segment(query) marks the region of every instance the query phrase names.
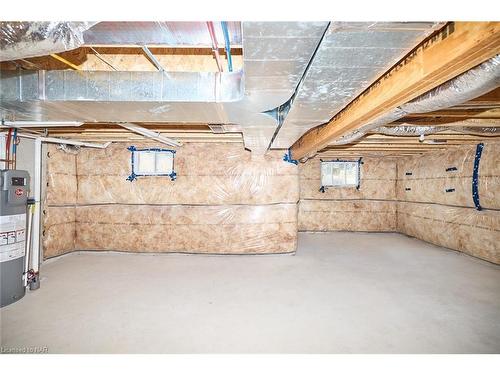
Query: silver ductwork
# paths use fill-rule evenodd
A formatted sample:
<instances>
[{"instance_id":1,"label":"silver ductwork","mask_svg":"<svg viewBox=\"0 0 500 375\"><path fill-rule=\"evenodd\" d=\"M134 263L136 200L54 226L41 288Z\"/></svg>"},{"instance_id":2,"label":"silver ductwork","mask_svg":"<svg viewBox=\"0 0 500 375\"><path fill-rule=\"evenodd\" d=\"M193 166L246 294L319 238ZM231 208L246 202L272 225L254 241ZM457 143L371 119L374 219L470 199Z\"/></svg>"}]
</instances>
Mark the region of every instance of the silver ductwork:
<instances>
[{"instance_id":1,"label":"silver ductwork","mask_svg":"<svg viewBox=\"0 0 500 375\"><path fill-rule=\"evenodd\" d=\"M362 22L331 22L329 27L319 47L279 131L270 148L288 148L309 129L327 122L385 72L428 36L443 24L439 23L425 23L381 22L370 23Z\"/></svg>"},{"instance_id":2,"label":"silver ductwork","mask_svg":"<svg viewBox=\"0 0 500 375\"><path fill-rule=\"evenodd\" d=\"M25 120L48 121L120 122L168 122L234 124L240 125L244 135L245 146L253 151L265 152L278 124L278 118L271 111L291 98L328 23L324 22L279 22L275 23L245 22L242 26L242 41L244 53L244 72L203 73L191 72L129 72L43 71L33 72L1 71L0 111L3 119L13 121ZM140 33L132 38L143 38Z\"/></svg>"},{"instance_id":3,"label":"silver ductwork","mask_svg":"<svg viewBox=\"0 0 500 375\"><path fill-rule=\"evenodd\" d=\"M140 46L144 45L170 47L209 47L211 42L207 27L205 22L66 22L0 22L0 61L6 61L46 55L67 51L83 46L124 46ZM234 47L241 47L241 27L240 22L228 22L230 43ZM217 40L225 40L221 28L215 28Z\"/></svg>"},{"instance_id":4,"label":"silver ductwork","mask_svg":"<svg viewBox=\"0 0 500 375\"><path fill-rule=\"evenodd\" d=\"M232 23L232 43L242 43L244 71L228 73L166 72L1 71L0 113L3 120L14 121L148 122L163 122L229 124L236 126L243 131L245 146L253 151L265 152L274 137L271 148L287 148L308 129L328 121L346 105L417 44L442 24L436 23L333 23L321 22L243 22L240 28L238 23ZM367 132L403 117L408 113L432 111L464 102L498 86L498 57L400 107L333 144L350 143ZM149 44L209 44L209 34L195 25L200 23L170 23L154 22L138 23L102 22L90 28L90 23L82 23L82 38L66 38L79 42L106 45L134 43ZM25 29L25 37L34 41L33 31L38 23L32 23L30 34Z\"/></svg>"},{"instance_id":5,"label":"silver ductwork","mask_svg":"<svg viewBox=\"0 0 500 375\"><path fill-rule=\"evenodd\" d=\"M487 93L495 89L500 86L500 54L489 60L422 95L398 107L384 115L331 143L333 145L338 145L349 144L362 137L368 132L373 131L381 126L385 125L404 117L409 114L431 112L458 105Z\"/></svg>"},{"instance_id":6,"label":"silver ductwork","mask_svg":"<svg viewBox=\"0 0 500 375\"><path fill-rule=\"evenodd\" d=\"M0 95L2 118L11 121L69 121L94 122L149 122L156 121L229 123L224 106L229 103L241 101L243 94L241 72L224 73L158 72L122 72L106 71L92 72L68 71L2 71L2 88Z\"/></svg>"},{"instance_id":7,"label":"silver ductwork","mask_svg":"<svg viewBox=\"0 0 500 375\"><path fill-rule=\"evenodd\" d=\"M29 107L32 101L57 102L63 105L67 102L79 101L83 103L92 102L206 102L212 103L240 101L243 97L242 72L221 73L217 72L162 72L154 71L150 72L140 71L91 71L54 70L50 71L1 71L2 85L0 96L1 104L19 101L26 102L26 112L29 113Z\"/></svg>"},{"instance_id":8,"label":"silver ductwork","mask_svg":"<svg viewBox=\"0 0 500 375\"><path fill-rule=\"evenodd\" d=\"M97 22L0 22L0 61L5 61L45 55L71 50L81 46L84 42L83 33Z\"/></svg>"},{"instance_id":9,"label":"silver ductwork","mask_svg":"<svg viewBox=\"0 0 500 375\"><path fill-rule=\"evenodd\" d=\"M141 45L171 47L211 47L211 39L205 22L168 22L164 21L150 22L109 22L105 21L97 24L83 33L84 45L101 46L136 46ZM241 22L227 22L231 47L241 47ZM215 34L218 41L224 41L224 37L221 27L215 27Z\"/></svg>"},{"instance_id":10,"label":"silver ductwork","mask_svg":"<svg viewBox=\"0 0 500 375\"><path fill-rule=\"evenodd\" d=\"M243 128L243 135L246 148L262 153L266 152L279 124L279 116L276 109L286 102L293 96L306 68L326 29L328 22L244 22L242 26L243 54L245 97L238 107L230 107L231 118L235 118L234 123L240 124ZM245 113L249 115L240 116Z\"/></svg>"}]
</instances>

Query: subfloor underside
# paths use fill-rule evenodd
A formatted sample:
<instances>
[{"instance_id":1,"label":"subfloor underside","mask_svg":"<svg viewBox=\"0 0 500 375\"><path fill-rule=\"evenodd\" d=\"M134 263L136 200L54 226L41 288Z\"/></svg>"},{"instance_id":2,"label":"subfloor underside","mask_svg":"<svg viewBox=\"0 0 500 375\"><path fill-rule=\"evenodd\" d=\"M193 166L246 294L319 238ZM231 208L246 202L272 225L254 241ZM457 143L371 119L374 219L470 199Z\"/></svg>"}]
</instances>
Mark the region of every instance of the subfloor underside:
<instances>
[{"instance_id":1,"label":"subfloor underside","mask_svg":"<svg viewBox=\"0 0 500 375\"><path fill-rule=\"evenodd\" d=\"M46 262L41 268L42 286L38 291L29 293L20 301L1 310L1 344L3 348L47 347L49 353L417 353L500 353L500 267L474 258L398 234L340 233L300 233L297 255L265 256L146 255L116 253L75 253Z\"/></svg>"}]
</instances>

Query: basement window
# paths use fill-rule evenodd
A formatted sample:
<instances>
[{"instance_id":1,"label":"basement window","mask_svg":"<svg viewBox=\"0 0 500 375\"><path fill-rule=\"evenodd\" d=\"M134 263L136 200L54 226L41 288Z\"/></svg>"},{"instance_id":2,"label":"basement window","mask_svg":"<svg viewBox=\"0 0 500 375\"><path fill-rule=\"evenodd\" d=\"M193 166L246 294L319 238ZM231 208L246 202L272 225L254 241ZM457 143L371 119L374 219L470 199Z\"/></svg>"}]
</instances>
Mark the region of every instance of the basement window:
<instances>
[{"instance_id":1,"label":"basement window","mask_svg":"<svg viewBox=\"0 0 500 375\"><path fill-rule=\"evenodd\" d=\"M336 161L321 161L321 181L322 189L329 187L354 187L359 188L360 166L361 160L357 161L344 161L338 160Z\"/></svg>"},{"instance_id":2,"label":"basement window","mask_svg":"<svg viewBox=\"0 0 500 375\"><path fill-rule=\"evenodd\" d=\"M137 179L137 177L150 176L169 177L172 181L176 179L176 174L174 170L174 157L176 151L168 149L151 148L143 149L137 149L134 145L127 148L131 153L131 174L126 180L133 181Z\"/></svg>"}]
</instances>

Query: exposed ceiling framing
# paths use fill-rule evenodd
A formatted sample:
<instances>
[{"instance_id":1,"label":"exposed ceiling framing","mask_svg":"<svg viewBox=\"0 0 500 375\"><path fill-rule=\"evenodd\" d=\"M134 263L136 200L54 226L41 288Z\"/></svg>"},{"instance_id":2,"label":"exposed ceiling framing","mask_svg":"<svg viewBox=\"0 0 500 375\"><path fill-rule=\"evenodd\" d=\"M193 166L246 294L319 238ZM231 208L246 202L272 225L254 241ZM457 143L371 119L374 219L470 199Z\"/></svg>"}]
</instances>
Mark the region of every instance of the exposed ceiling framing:
<instances>
[{"instance_id":1,"label":"exposed ceiling framing","mask_svg":"<svg viewBox=\"0 0 500 375\"><path fill-rule=\"evenodd\" d=\"M423 141L417 136L393 136L369 132L363 137L348 145L332 145L331 141L362 124L452 78L500 52L500 23L449 23L449 24L423 43L414 46L414 50L400 61L385 68L380 72L378 81L366 80L366 88L359 96L350 98L340 110L320 106L325 113L336 114L331 121L304 134L304 130L317 124L303 124L297 136L303 135L291 148L293 158L307 157L317 152L324 157L389 156L405 156L489 140L500 141L497 131L481 135L460 133L459 127L500 128L500 88L461 104L434 112L409 114L385 126L446 126L445 131L425 136ZM148 40L141 40L154 59L139 44L128 44L119 39L108 43L87 43L73 50L50 55L0 62L0 70L77 70L85 72L116 71L218 72L210 41L172 45L158 43L157 25L152 25ZM243 38L235 31L235 43L231 45L234 70L241 70L251 63L252 78L246 80L247 89L252 93L250 100L257 106L265 107L266 100L258 98L273 94L269 89L262 91L262 85L271 85L279 79L285 83L286 76L279 76L288 65L283 65L291 55L283 55L276 48L283 43L270 43L289 34L298 44L313 41L306 35L307 27L297 22L296 30L288 23L273 29L267 23L247 23L247 42L253 49L244 59L242 46ZM228 123L215 124L162 121L152 120L157 122L137 122L140 126L182 142L252 142L263 134L269 138L275 131L270 122L260 122L253 133L241 126ZM47 128L43 133L48 136L69 138L90 142L134 142L144 139L141 135L131 133L115 123L95 122L76 127ZM316 107L306 89L310 91L316 86L311 80L307 85L302 84L297 87L305 90L297 104L306 103L301 108L309 107L313 113ZM119 26L104 22L94 37L102 36ZM350 37L344 26L331 27L330 37L335 43L335 33L340 29L342 39ZM375 32L384 34L394 32L395 26L388 23L386 28L380 24ZM286 86L287 92L299 80L297 68L293 75L294 81ZM315 39L320 33L322 24L314 27ZM294 128L286 123L288 133L293 136ZM323 59L320 68L334 62ZM306 68L305 54L298 61ZM224 49L220 48L220 57L225 58ZM119 27L141 27L138 25L123 25ZM280 149L287 142L276 143ZM276 95L285 98L281 91ZM360 30L364 30L362 26L356 26ZM351 95L359 95L354 90ZM400 31L410 26L405 25Z\"/></svg>"},{"instance_id":2,"label":"exposed ceiling framing","mask_svg":"<svg viewBox=\"0 0 500 375\"><path fill-rule=\"evenodd\" d=\"M301 137L290 149L293 159L301 159L313 155L334 140L364 124L379 118L390 111L468 70L494 56L499 52L500 38L500 23L490 22L478 23L456 22L448 25L419 46L409 55L399 63L393 67L376 82L334 117L330 122L312 129Z\"/></svg>"}]
</instances>

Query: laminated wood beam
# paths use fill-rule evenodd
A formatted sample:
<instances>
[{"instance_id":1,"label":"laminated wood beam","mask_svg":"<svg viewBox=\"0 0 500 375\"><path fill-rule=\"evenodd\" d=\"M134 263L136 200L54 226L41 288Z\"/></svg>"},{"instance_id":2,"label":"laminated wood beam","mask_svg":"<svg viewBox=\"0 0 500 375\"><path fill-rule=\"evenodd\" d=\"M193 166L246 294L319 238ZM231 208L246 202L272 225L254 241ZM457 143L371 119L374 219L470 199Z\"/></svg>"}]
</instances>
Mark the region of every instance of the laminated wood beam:
<instances>
[{"instance_id":1,"label":"laminated wood beam","mask_svg":"<svg viewBox=\"0 0 500 375\"><path fill-rule=\"evenodd\" d=\"M379 79L333 118L330 122L311 129L290 147L291 157L298 160L311 156L332 141L381 116L407 102L476 66L500 52L500 22L451 22L421 44L411 53L388 71Z\"/></svg>"}]
</instances>

